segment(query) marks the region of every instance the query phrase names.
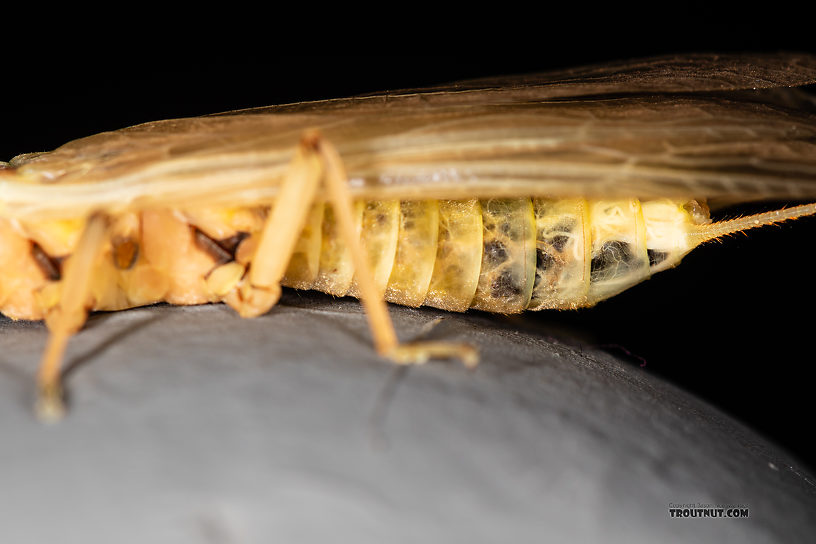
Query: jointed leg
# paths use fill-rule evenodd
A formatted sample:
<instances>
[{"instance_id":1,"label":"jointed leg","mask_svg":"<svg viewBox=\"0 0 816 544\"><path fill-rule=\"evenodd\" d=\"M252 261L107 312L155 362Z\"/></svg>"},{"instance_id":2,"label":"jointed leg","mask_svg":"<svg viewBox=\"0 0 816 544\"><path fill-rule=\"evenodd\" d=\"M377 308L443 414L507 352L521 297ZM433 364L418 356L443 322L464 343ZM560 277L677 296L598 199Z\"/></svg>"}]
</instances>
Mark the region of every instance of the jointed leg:
<instances>
[{"instance_id":1,"label":"jointed leg","mask_svg":"<svg viewBox=\"0 0 816 544\"><path fill-rule=\"evenodd\" d=\"M368 259L362 246L352 216L353 205L341 159L334 148L315 134L305 136L298 148L276 199L274 207L261 232L247 273L237 286L226 295L225 301L245 317L259 316L269 310L280 297L280 283L316 196L318 186L323 180L335 212L342 237L352 256L358 286L378 353L399 363L422 363L431 358L459 358L468 366L475 365L478 358L475 350L468 345L434 342L399 344L382 293L376 285ZM59 302L46 320L50 333L38 373L38 414L45 420L57 420L64 412L61 383L61 363L68 339L85 323L88 310L94 303L90 300L95 263L111 233L107 215L95 214L88 219L76 249L67 261L60 288Z\"/></svg>"},{"instance_id":2,"label":"jointed leg","mask_svg":"<svg viewBox=\"0 0 816 544\"><path fill-rule=\"evenodd\" d=\"M62 281L60 300L58 305L46 320L50 332L46 348L38 372L38 396L37 409L39 417L45 420L55 420L60 418L64 412L61 382L61 364L67 341L85 322L89 305L89 299L93 277L93 267L108 235L108 219L105 215L97 214L89 217L76 249L67 261Z\"/></svg>"},{"instance_id":3,"label":"jointed leg","mask_svg":"<svg viewBox=\"0 0 816 544\"><path fill-rule=\"evenodd\" d=\"M458 358L468 367L476 366L478 360L478 354L472 347L465 344L434 342L419 342L408 344L399 344L383 296L376 285L368 259L361 245L353 224L352 211L353 204L341 158L335 149L327 142L315 139L315 148L323 161L325 169L325 181L329 200L333 205L343 239L351 254L361 299L365 309L377 352L400 364L423 363L432 358Z\"/></svg>"},{"instance_id":4,"label":"jointed leg","mask_svg":"<svg viewBox=\"0 0 816 544\"><path fill-rule=\"evenodd\" d=\"M468 345L430 342L403 345L399 344L383 298L383 293L377 288L367 256L361 244L352 216L353 205L341 159L335 149L316 134L312 133L304 136L293 159L271 213L258 240L248 273L237 287L230 292L224 300L244 317L253 317L265 313L276 303L280 295L280 283L317 193L318 186L322 180L335 213L342 237L351 254L361 298L365 308L377 353L400 363L420 363L432 358L460 358L468 367L477 364L477 353Z\"/></svg>"},{"instance_id":5,"label":"jointed leg","mask_svg":"<svg viewBox=\"0 0 816 544\"><path fill-rule=\"evenodd\" d=\"M318 185L322 176L322 167L317 157L310 150L311 144L308 138L304 138L297 150L282 185L280 193L260 235L248 273L236 289L227 296L225 301L243 317L256 317L268 311L279 299L281 292L280 283L285 274L290 259L315 197Z\"/></svg>"}]
</instances>

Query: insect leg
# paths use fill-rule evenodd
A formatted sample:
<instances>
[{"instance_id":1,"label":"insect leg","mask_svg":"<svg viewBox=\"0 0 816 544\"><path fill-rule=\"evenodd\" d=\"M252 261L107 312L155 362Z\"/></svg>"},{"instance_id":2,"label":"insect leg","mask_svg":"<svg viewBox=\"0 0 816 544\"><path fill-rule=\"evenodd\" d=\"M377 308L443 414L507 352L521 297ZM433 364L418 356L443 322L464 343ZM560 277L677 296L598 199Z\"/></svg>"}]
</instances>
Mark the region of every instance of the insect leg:
<instances>
[{"instance_id":1,"label":"insect leg","mask_svg":"<svg viewBox=\"0 0 816 544\"><path fill-rule=\"evenodd\" d=\"M382 355L402 364L423 363L432 358L458 358L467 366L474 367L478 360L477 352L470 346L463 344L436 342L419 342L407 344L399 344L382 294L377 286L366 254L360 243L354 224L352 215L353 203L348 186L347 178L340 155L331 144L315 135L313 139L313 148L321 158L325 169L325 182L329 201L333 206L338 222L342 239L349 249L355 269L355 273L360 297L365 309L377 352Z\"/></svg>"},{"instance_id":2,"label":"insect leg","mask_svg":"<svg viewBox=\"0 0 816 544\"><path fill-rule=\"evenodd\" d=\"M297 149L288 169L280 192L260 234L248 273L238 286L225 297L225 301L243 317L256 317L268 311L279 299L281 292L280 283L286 272L287 267L316 195L318 185L323 174L322 165L314 153L308 151L305 139Z\"/></svg>"},{"instance_id":3,"label":"insect leg","mask_svg":"<svg viewBox=\"0 0 816 544\"><path fill-rule=\"evenodd\" d=\"M64 407L61 380L61 363L68 339L81 328L86 320L93 277L93 268L108 235L109 221L108 217L102 214L94 214L87 221L76 249L66 262L58 304L46 320L50 333L38 372L38 388L37 411L39 418L48 421L58 420L64 413Z\"/></svg>"}]
</instances>

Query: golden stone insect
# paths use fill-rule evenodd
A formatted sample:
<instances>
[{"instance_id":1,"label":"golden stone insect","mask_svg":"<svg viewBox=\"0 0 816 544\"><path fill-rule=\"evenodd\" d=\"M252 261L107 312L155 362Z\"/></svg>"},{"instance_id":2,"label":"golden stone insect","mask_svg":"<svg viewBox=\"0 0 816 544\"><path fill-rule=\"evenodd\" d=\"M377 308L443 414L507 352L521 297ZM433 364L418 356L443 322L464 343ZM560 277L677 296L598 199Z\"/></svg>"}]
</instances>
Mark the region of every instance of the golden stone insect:
<instances>
[{"instance_id":1,"label":"golden stone insect","mask_svg":"<svg viewBox=\"0 0 816 544\"><path fill-rule=\"evenodd\" d=\"M402 364L454 356L473 366L478 356L471 346L440 342L399 344L384 301L456 311L475 309L500 313L589 307L675 265L698 244L729 234L816 213L816 204L808 203L712 224L708 209L741 202L764 201L808 202L816 199L816 101L797 87L816 82L816 58L807 55L771 54L746 56L695 55L654 59L497 80L476 80L444 87L269 107L149 123L70 142L52 152L17 156L0 168L0 311L13 319L45 319L50 334L38 375L39 413L47 419L62 415L61 366L65 345L93 310L120 310L164 301L181 305L225 302L246 318L261 315L277 303L282 286L361 298L378 354Z\"/></svg>"}]
</instances>

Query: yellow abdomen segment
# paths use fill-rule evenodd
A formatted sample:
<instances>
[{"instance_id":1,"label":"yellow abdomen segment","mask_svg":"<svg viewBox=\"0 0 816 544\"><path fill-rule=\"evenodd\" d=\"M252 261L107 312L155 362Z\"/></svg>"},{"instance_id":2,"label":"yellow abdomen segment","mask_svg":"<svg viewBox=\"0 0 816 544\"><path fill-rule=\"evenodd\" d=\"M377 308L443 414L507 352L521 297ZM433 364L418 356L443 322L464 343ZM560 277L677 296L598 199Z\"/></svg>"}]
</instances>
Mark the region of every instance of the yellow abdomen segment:
<instances>
[{"instance_id":1,"label":"yellow abdomen segment","mask_svg":"<svg viewBox=\"0 0 816 544\"><path fill-rule=\"evenodd\" d=\"M424 304L430 306L452 311L464 311L469 308L475 294L478 283L481 264L483 239L481 206L478 200L454 201L439 201L439 219L438 246L430 285Z\"/></svg>"},{"instance_id":2,"label":"yellow abdomen segment","mask_svg":"<svg viewBox=\"0 0 816 544\"><path fill-rule=\"evenodd\" d=\"M388 301L411 306L427 305L453 311L464 311L470 308L499 313L516 313L526 310L579 308L596 304L648 278L652 273L675 265L694 246L688 242L688 232L698 221L683 202L669 199L641 202L637 199L603 200L533 198L454 201L432 201L367 203L362 239L370 255L373 268ZM350 264L350 257L338 261L332 248L340 244L335 229L323 227L323 249L330 248L331 261L335 263L337 281L329 270L322 270L323 279L310 286L288 282L288 286L317 289L334 294L344 294L325 288L326 284L342 283ZM391 275L383 286L386 271Z\"/></svg>"},{"instance_id":3,"label":"yellow abdomen segment","mask_svg":"<svg viewBox=\"0 0 816 544\"><path fill-rule=\"evenodd\" d=\"M389 301L408 306L417 307L423 304L429 290L437 255L439 228L439 201L407 201L400 204L400 218L395 260L387 286L385 297Z\"/></svg>"},{"instance_id":4,"label":"yellow abdomen segment","mask_svg":"<svg viewBox=\"0 0 816 544\"><path fill-rule=\"evenodd\" d=\"M532 201L528 199L495 199L482 202L483 242L483 250L478 288L470 306L476 309L492 312L505 313L517 313L526 309L531 299L535 276L536 254L535 224Z\"/></svg>"}]
</instances>

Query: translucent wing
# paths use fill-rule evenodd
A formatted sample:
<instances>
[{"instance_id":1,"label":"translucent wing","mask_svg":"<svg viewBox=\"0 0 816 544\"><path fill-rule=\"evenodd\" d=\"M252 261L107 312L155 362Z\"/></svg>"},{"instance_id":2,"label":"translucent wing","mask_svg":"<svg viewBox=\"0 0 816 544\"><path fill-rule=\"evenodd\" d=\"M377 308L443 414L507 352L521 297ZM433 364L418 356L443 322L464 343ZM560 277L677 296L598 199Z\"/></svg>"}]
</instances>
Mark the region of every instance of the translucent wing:
<instances>
[{"instance_id":1,"label":"translucent wing","mask_svg":"<svg viewBox=\"0 0 816 544\"><path fill-rule=\"evenodd\" d=\"M802 55L726 56L704 55L650 60L495 81L481 80L447 87L255 109L203 117L155 122L73 141L52 152L18 157L0 172L0 216L17 217L77 215L101 208L111 211L199 202L208 204L254 202L272 199L295 144L305 130L317 129L335 144L345 160L355 197L368 199L461 198L540 195L653 197L662 196L740 200L816 198L816 121L813 98L791 87L816 82L816 57Z\"/></svg>"},{"instance_id":2,"label":"translucent wing","mask_svg":"<svg viewBox=\"0 0 816 544\"><path fill-rule=\"evenodd\" d=\"M722 92L796 87L816 82L816 57L811 55L783 53L749 54L696 54L650 58L540 73L477 79L429 88L393 91L347 98L255 108L230 113L310 112L314 111L349 110L363 111L373 108L420 107L425 106L509 104L550 100L640 94Z\"/></svg>"}]
</instances>

